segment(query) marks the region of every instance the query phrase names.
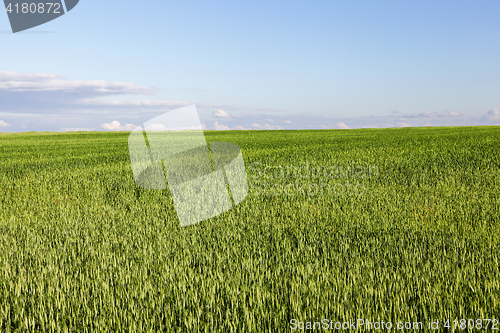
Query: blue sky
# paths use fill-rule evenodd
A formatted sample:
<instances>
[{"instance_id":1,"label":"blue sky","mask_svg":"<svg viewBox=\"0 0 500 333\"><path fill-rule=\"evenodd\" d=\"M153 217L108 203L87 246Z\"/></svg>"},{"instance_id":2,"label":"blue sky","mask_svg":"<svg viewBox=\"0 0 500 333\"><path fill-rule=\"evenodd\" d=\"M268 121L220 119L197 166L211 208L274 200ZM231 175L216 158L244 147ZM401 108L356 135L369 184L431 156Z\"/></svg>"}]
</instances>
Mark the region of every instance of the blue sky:
<instances>
[{"instance_id":1,"label":"blue sky","mask_svg":"<svg viewBox=\"0 0 500 333\"><path fill-rule=\"evenodd\" d=\"M469 1L177 1L106 1L82 0L72 11L53 21L24 32L12 34L6 12L0 16L0 131L60 130L71 129L127 129L161 113L193 103L197 105L202 122L208 129L339 128L500 124L500 4L499 0Z\"/></svg>"}]
</instances>

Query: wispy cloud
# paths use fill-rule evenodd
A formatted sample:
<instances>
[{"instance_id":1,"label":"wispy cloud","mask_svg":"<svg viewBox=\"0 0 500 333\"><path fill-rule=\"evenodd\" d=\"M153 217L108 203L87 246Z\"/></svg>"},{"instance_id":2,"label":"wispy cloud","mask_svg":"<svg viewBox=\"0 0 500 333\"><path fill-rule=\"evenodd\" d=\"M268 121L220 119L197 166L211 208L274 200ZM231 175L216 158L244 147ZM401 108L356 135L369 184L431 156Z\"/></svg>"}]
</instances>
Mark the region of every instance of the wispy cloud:
<instances>
[{"instance_id":1,"label":"wispy cloud","mask_svg":"<svg viewBox=\"0 0 500 333\"><path fill-rule=\"evenodd\" d=\"M124 96L156 95L157 89L128 82L119 82L100 80L70 80L61 75L49 73L24 73L0 71L0 112L31 113L37 113L42 114L46 113L75 112L102 113L102 109L107 110L108 114L114 113L123 115L127 112L132 115L147 110L154 112L158 110L173 109L193 104L201 108L216 108L215 117L225 118L230 117L226 110L261 112L282 112L278 110L248 106L242 107L231 105L211 104L189 101L171 100L151 100L147 99L141 100L125 100ZM113 100L114 97L120 97L119 100Z\"/></svg>"},{"instance_id":2,"label":"wispy cloud","mask_svg":"<svg viewBox=\"0 0 500 333\"><path fill-rule=\"evenodd\" d=\"M64 78L64 76L55 74L45 73L22 73L14 72L0 71L0 82L12 82L21 81L19 82L27 81L32 82L50 80Z\"/></svg>"},{"instance_id":3,"label":"wispy cloud","mask_svg":"<svg viewBox=\"0 0 500 333\"><path fill-rule=\"evenodd\" d=\"M403 116L402 112L393 111L389 116L371 116L357 118L317 116L308 114L293 114L271 109L248 106L244 107L224 104L208 104L177 100L157 100L143 97L156 94L157 89L131 83L100 80L72 80L58 74L46 73L24 73L0 71L0 127L5 131L36 130L132 130L134 126L170 109L174 109L195 103L200 113L200 119L206 124L213 124L214 118L223 118L224 124L215 123L213 128L226 130L231 129L283 129L277 123L292 129L321 128L344 128L420 126L456 126L500 124L500 113L498 108L480 113L458 109L451 111L413 113Z\"/></svg>"},{"instance_id":4,"label":"wispy cloud","mask_svg":"<svg viewBox=\"0 0 500 333\"><path fill-rule=\"evenodd\" d=\"M112 106L116 105L123 106L130 102L123 102L100 100L105 97L124 95L155 95L156 89L126 82L116 82L101 80L67 80L61 75L46 73L24 73L0 71L0 100L2 100L0 111L30 112L49 110L52 112L77 110L90 106Z\"/></svg>"},{"instance_id":5,"label":"wispy cloud","mask_svg":"<svg viewBox=\"0 0 500 333\"><path fill-rule=\"evenodd\" d=\"M271 130L279 130L284 128L278 125L270 125L266 123L266 124L263 125L264 129Z\"/></svg>"},{"instance_id":6,"label":"wispy cloud","mask_svg":"<svg viewBox=\"0 0 500 333\"><path fill-rule=\"evenodd\" d=\"M92 106L101 106L124 107L181 107L193 104L192 103L179 101L154 101L150 100L134 101L123 101L103 100L96 98L87 98L85 99L81 99L75 102L81 105Z\"/></svg>"},{"instance_id":7,"label":"wispy cloud","mask_svg":"<svg viewBox=\"0 0 500 333\"><path fill-rule=\"evenodd\" d=\"M400 118L396 123L398 127L411 127L411 124L409 123L409 119L405 118Z\"/></svg>"},{"instance_id":8,"label":"wispy cloud","mask_svg":"<svg viewBox=\"0 0 500 333\"><path fill-rule=\"evenodd\" d=\"M262 125L258 123L252 123L251 126L252 127L256 129L274 130L283 129L285 129L284 128L278 125L272 125L265 123L267 124Z\"/></svg>"},{"instance_id":9,"label":"wispy cloud","mask_svg":"<svg viewBox=\"0 0 500 333\"><path fill-rule=\"evenodd\" d=\"M406 115L403 117L412 118L426 118L435 117L439 115L435 112L424 112L422 113L416 114L412 114Z\"/></svg>"},{"instance_id":10,"label":"wispy cloud","mask_svg":"<svg viewBox=\"0 0 500 333\"><path fill-rule=\"evenodd\" d=\"M88 128L62 128L61 131L66 132L70 132L87 131L91 131L94 129Z\"/></svg>"},{"instance_id":11,"label":"wispy cloud","mask_svg":"<svg viewBox=\"0 0 500 333\"><path fill-rule=\"evenodd\" d=\"M141 94L143 95L154 94L155 89L150 88L130 83L122 82L110 82L102 80L63 80L64 76L47 73L21 73L0 71L0 90L4 90L13 92L44 91L57 91L88 94L112 95L127 94Z\"/></svg>"}]
</instances>

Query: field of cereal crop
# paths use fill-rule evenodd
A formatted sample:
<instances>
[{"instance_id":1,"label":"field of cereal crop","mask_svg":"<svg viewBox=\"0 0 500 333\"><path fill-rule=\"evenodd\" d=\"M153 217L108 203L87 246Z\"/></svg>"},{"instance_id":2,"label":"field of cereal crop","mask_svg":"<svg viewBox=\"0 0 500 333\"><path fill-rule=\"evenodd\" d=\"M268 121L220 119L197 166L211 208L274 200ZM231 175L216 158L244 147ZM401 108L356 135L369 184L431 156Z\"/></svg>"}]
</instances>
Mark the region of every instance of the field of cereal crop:
<instances>
[{"instance_id":1,"label":"field of cereal crop","mask_svg":"<svg viewBox=\"0 0 500 333\"><path fill-rule=\"evenodd\" d=\"M0 134L0 331L89 332L287 332L313 321L340 322L361 318L372 321L424 323L438 319L500 318L500 127L474 127L274 131L206 131L207 142L226 141L240 145L246 165L249 190L247 198L233 209L212 219L181 228L168 190L146 190L135 186L127 145L128 132L26 133Z\"/></svg>"}]
</instances>

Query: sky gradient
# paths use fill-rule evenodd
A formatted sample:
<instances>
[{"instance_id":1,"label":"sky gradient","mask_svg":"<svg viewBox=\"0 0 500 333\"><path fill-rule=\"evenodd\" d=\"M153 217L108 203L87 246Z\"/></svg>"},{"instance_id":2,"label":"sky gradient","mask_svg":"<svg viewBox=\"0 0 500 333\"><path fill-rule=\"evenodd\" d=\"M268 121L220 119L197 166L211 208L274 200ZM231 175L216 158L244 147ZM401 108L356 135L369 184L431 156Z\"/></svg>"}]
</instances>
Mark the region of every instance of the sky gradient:
<instances>
[{"instance_id":1,"label":"sky gradient","mask_svg":"<svg viewBox=\"0 0 500 333\"><path fill-rule=\"evenodd\" d=\"M12 34L6 12L0 16L0 132L83 129L88 130L129 130L144 121L169 110L194 103L198 108L202 122L209 129L277 129L484 125L500 124L500 1L249 1L245 2L225 1L158 1L136 2L82 0L72 11L55 20L25 32Z\"/></svg>"}]
</instances>

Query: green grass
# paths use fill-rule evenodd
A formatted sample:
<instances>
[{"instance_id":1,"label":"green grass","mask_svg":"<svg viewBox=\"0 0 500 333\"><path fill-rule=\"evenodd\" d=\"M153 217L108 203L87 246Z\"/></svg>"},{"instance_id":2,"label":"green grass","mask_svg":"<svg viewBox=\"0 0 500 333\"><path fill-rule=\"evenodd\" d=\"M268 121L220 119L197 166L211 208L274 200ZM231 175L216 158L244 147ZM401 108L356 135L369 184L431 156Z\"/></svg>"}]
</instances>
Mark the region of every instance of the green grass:
<instances>
[{"instance_id":1,"label":"green grass","mask_svg":"<svg viewBox=\"0 0 500 333\"><path fill-rule=\"evenodd\" d=\"M206 132L207 142L228 141L241 146L252 187L247 198L233 210L201 223L181 228L168 190L147 190L136 187L130 165L127 144L128 133L30 133L0 134L0 331L109 332L288 332L292 318L302 322L330 319L335 322L356 319L428 323L429 319L500 318L500 127L463 127L459 128L431 128L300 131L250 131ZM377 166L379 173L365 176L341 173L336 177L301 177L285 171L306 166L310 168L329 167ZM355 185L364 189L363 194L308 193L307 184L344 187ZM277 196L279 187L292 183L307 189Z\"/></svg>"}]
</instances>

